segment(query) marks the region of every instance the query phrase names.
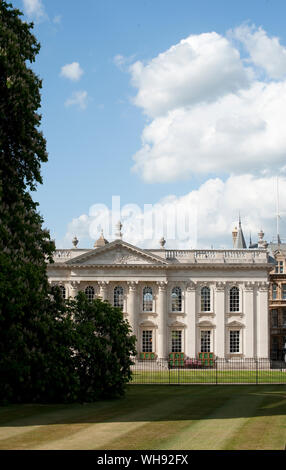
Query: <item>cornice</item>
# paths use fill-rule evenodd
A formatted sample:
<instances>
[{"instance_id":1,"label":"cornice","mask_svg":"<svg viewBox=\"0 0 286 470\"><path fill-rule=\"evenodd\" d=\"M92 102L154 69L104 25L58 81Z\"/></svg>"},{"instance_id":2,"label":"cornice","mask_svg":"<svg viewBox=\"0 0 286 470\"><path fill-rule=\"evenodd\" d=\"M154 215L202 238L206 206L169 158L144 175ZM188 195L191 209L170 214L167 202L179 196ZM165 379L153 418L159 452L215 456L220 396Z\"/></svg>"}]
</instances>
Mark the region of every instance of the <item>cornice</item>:
<instances>
[{"instance_id":1,"label":"cornice","mask_svg":"<svg viewBox=\"0 0 286 470\"><path fill-rule=\"evenodd\" d=\"M67 269L65 270L74 269L133 269L138 269L138 268L146 270L146 269L161 270L163 269L170 270L215 270L264 270L268 271L268 264L209 264L189 264L185 263L173 265L175 264L166 265L168 264L98 264L75 264L55 263L48 265L48 269Z\"/></svg>"}]
</instances>

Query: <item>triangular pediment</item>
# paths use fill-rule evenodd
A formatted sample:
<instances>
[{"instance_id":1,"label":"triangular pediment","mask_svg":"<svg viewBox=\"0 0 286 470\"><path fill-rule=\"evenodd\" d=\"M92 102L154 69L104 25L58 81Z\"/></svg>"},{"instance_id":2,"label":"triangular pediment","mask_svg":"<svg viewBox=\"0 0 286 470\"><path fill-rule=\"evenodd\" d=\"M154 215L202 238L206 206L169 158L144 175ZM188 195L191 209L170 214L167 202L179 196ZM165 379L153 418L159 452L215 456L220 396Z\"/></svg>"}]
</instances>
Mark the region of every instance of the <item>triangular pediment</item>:
<instances>
[{"instance_id":1,"label":"triangular pediment","mask_svg":"<svg viewBox=\"0 0 286 470\"><path fill-rule=\"evenodd\" d=\"M116 265L120 266L133 265L160 265L164 266L169 263L167 261L155 255L151 254L146 251L121 240L116 240L113 242L109 243L103 247L91 250L66 262L65 264L72 265L83 265L87 266L92 265Z\"/></svg>"}]
</instances>

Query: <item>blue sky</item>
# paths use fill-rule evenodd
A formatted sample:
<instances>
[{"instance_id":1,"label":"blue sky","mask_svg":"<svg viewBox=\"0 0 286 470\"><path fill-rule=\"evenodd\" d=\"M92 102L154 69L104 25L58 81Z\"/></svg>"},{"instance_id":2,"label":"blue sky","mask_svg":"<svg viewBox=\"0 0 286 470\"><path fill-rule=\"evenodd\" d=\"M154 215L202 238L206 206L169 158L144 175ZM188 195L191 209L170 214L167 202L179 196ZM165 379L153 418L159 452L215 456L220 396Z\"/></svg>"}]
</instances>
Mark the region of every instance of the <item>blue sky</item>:
<instances>
[{"instance_id":1,"label":"blue sky","mask_svg":"<svg viewBox=\"0 0 286 470\"><path fill-rule=\"evenodd\" d=\"M142 209L145 203L160 206L165 215L180 203L190 213L196 214L193 223L197 225L197 243L189 238L168 241L170 247L211 246L231 246L230 234L240 210L247 238L251 231L253 239L262 225L269 240L275 233L275 176L279 175L281 226L283 231L283 212L286 208L285 150L286 142L275 135L276 119L282 124L286 74L285 0L229 1L219 0L184 1L86 0L80 3L74 0L14 0L13 5L26 13L24 19L35 22L34 33L41 44L41 51L33 68L43 81L42 98L42 129L47 142L49 161L42 168L44 183L33 197L40 202L39 210L59 247L70 247L72 235L77 235L81 245L90 246L100 231L89 228L94 221L89 209L95 204L104 204L110 209L112 196L120 196L121 205L136 204ZM157 235L146 241L143 235L134 233L134 213L122 221L126 241L143 246L157 246ZM208 138L213 142L207 147Z\"/></svg>"}]
</instances>

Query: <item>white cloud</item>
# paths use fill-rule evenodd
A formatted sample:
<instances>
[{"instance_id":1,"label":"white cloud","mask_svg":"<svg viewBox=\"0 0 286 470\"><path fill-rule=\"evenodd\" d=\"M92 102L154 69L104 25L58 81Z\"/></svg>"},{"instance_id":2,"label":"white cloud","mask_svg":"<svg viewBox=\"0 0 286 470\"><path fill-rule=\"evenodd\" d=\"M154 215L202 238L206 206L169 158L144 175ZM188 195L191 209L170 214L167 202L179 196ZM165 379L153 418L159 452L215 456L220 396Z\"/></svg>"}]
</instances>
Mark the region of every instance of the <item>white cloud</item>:
<instances>
[{"instance_id":1,"label":"white cloud","mask_svg":"<svg viewBox=\"0 0 286 470\"><path fill-rule=\"evenodd\" d=\"M143 210L134 205L124 206L122 211L123 227L123 239L130 243L147 248L159 248L159 240L163 234L167 240L166 248L179 248L183 249L198 248L211 248L232 247L232 241L231 232L237 223L239 211L242 218L242 222L245 238L248 244L250 232L253 241L257 241L257 233L262 227L265 232L265 237L269 242L275 234L276 224L275 220L276 204L276 182L274 177L255 177L249 174L231 176L225 181L219 178L209 179L197 189L181 197L171 196L163 198L151 207L147 207L146 214L147 224L144 231L142 227L143 221ZM71 241L75 234L83 244L83 239L91 245L94 240L99 237L101 228L104 228L104 236L111 241L111 230L108 234L108 226L110 229L111 210L104 209L95 212L94 205L86 216L86 214L72 220L68 227L65 238L59 243L64 247L71 246ZM285 234L286 226L285 220L286 210L286 177L280 177L279 185L280 201L280 209L282 217L281 226L281 235ZM178 224L178 218L174 218L174 214L182 214L188 215L191 226L188 234L182 233Z\"/></svg>"},{"instance_id":2,"label":"white cloud","mask_svg":"<svg viewBox=\"0 0 286 470\"><path fill-rule=\"evenodd\" d=\"M79 80L84 72L83 71L78 62L73 62L73 63L62 66L61 69L60 76L70 79L72 81L79 81Z\"/></svg>"},{"instance_id":3,"label":"white cloud","mask_svg":"<svg viewBox=\"0 0 286 470\"><path fill-rule=\"evenodd\" d=\"M251 78L249 72L242 64L238 50L234 48L227 39L214 32L189 37L158 56L145 65L139 61L130 66L130 71L133 85L139 90L134 100L136 105L142 107L147 115L154 118L178 107L192 105L202 101L206 102L215 100L229 92L235 92L242 88L248 87Z\"/></svg>"},{"instance_id":4,"label":"white cloud","mask_svg":"<svg viewBox=\"0 0 286 470\"><path fill-rule=\"evenodd\" d=\"M286 147L286 135L284 129L284 124L286 117L286 80L271 80L276 70L276 76L282 76L284 49L275 38L268 38L264 30L242 27L233 33L233 37L248 44L250 55L247 61L241 59L238 50L230 40L214 33L191 36L148 62L146 65L138 61L129 68L133 85L138 89L134 101L150 119L142 132L142 146L134 156L135 163L133 170L139 173L146 182L166 182L189 178L195 174L224 174L252 172L263 174L280 171L281 167L285 165ZM263 64L263 48L265 63L269 64L266 71L269 75L263 80L258 80L258 66ZM271 71L269 58L275 48L277 53L273 59ZM256 49L249 46L251 38L256 45ZM281 68L277 67L281 56Z\"/></svg>"},{"instance_id":5,"label":"white cloud","mask_svg":"<svg viewBox=\"0 0 286 470\"><path fill-rule=\"evenodd\" d=\"M79 108L83 110L84 109L87 107L87 103L88 95L86 91L75 91L77 92L73 92L72 96L65 101L65 106L67 107L74 106L74 105L79 107Z\"/></svg>"},{"instance_id":6,"label":"white cloud","mask_svg":"<svg viewBox=\"0 0 286 470\"><path fill-rule=\"evenodd\" d=\"M41 0L23 0L23 4L25 13L30 17L32 17L39 21L45 19L47 16L45 11L44 6Z\"/></svg>"},{"instance_id":7,"label":"white cloud","mask_svg":"<svg viewBox=\"0 0 286 470\"><path fill-rule=\"evenodd\" d=\"M249 55L252 62L266 71L269 77L275 79L286 79L286 48L281 45L277 37L268 37L266 32L261 27L257 29L254 26L250 27L247 25L242 25L234 30L230 35L239 40L245 47Z\"/></svg>"}]
</instances>

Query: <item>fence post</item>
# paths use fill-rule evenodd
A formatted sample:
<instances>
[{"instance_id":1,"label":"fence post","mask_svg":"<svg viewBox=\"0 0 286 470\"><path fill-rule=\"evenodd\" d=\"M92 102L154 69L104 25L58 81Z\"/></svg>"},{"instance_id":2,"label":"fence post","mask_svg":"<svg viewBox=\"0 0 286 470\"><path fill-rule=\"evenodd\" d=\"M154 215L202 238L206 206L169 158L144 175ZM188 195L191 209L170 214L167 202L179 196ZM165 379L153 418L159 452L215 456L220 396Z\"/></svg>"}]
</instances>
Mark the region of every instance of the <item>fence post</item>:
<instances>
[{"instance_id":1,"label":"fence post","mask_svg":"<svg viewBox=\"0 0 286 470\"><path fill-rule=\"evenodd\" d=\"M256 365L256 385L258 385L258 362L257 358L255 359Z\"/></svg>"},{"instance_id":2,"label":"fence post","mask_svg":"<svg viewBox=\"0 0 286 470\"><path fill-rule=\"evenodd\" d=\"M216 386L218 384L217 369L217 360L215 360L215 364L216 374Z\"/></svg>"},{"instance_id":3,"label":"fence post","mask_svg":"<svg viewBox=\"0 0 286 470\"><path fill-rule=\"evenodd\" d=\"M180 367L178 364L178 384L180 384L180 374L179 376L180 372Z\"/></svg>"}]
</instances>

